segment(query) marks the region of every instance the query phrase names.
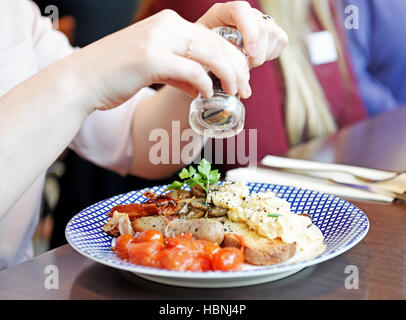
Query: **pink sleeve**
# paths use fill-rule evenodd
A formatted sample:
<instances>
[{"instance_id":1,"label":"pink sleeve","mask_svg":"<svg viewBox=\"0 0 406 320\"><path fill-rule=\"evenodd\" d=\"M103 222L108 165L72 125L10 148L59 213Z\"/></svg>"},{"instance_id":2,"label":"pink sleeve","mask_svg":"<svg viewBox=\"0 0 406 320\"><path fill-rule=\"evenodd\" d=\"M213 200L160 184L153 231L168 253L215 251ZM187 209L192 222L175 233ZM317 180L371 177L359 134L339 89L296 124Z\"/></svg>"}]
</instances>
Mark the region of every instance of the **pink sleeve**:
<instances>
[{"instance_id":1,"label":"pink sleeve","mask_svg":"<svg viewBox=\"0 0 406 320\"><path fill-rule=\"evenodd\" d=\"M149 88L144 88L129 100L117 108L105 111L95 111L84 122L79 132L74 139L70 147L81 156L98 165L112 170L124 176L128 173L133 153L132 136L131 132L132 128L132 121L135 109L140 102L147 97L152 95L156 92Z\"/></svg>"}]
</instances>

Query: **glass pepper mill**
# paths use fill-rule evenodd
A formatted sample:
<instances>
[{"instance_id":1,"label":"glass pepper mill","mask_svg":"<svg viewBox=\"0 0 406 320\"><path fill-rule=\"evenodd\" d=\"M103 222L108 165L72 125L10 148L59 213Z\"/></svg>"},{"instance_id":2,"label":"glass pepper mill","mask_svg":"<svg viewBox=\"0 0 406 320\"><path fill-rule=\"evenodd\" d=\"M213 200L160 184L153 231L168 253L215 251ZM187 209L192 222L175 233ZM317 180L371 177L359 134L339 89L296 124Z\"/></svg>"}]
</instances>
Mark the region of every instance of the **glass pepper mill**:
<instances>
[{"instance_id":1,"label":"glass pepper mill","mask_svg":"<svg viewBox=\"0 0 406 320\"><path fill-rule=\"evenodd\" d=\"M206 98L200 94L191 103L189 118L189 122L192 129L202 135L213 138L227 138L232 137L241 132L244 126L245 113L245 109L238 96L227 95L222 89L220 80L211 72L209 71L208 75L212 78L214 95L210 98ZM237 29L229 27L220 27L212 29L233 44L244 53L244 46L241 34Z\"/></svg>"}]
</instances>

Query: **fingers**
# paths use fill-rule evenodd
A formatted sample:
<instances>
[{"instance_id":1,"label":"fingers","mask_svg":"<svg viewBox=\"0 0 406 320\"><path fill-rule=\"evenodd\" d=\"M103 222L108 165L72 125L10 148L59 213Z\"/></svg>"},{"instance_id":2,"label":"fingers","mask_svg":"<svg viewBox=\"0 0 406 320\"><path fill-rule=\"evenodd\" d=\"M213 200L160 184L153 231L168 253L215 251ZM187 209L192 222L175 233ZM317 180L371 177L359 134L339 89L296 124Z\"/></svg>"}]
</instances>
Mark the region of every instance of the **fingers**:
<instances>
[{"instance_id":1,"label":"fingers","mask_svg":"<svg viewBox=\"0 0 406 320\"><path fill-rule=\"evenodd\" d=\"M171 85L183 91L190 96L196 96L196 92L199 92L206 97L211 97L213 94L212 82L205 69L198 63L192 60L176 55L164 54L161 59L159 70L156 70L157 76L156 75L157 81L166 84Z\"/></svg>"},{"instance_id":2,"label":"fingers","mask_svg":"<svg viewBox=\"0 0 406 320\"><path fill-rule=\"evenodd\" d=\"M220 36L210 31L206 38L203 36L193 48L190 58L195 60L204 65L220 79L222 88L225 92L231 95L235 95L237 94L243 98L249 98L251 91L249 84L249 70L245 56L231 44Z\"/></svg>"},{"instance_id":3,"label":"fingers","mask_svg":"<svg viewBox=\"0 0 406 320\"><path fill-rule=\"evenodd\" d=\"M286 34L274 21L267 19L263 19L263 13L255 8L251 8L250 3L243 1L234 1L225 3L218 3L213 6L197 21L209 28L226 25L236 27L241 32L244 42L244 48L246 52L250 57L250 66L255 67L263 64L265 62L277 58L288 44L288 38Z\"/></svg>"},{"instance_id":4,"label":"fingers","mask_svg":"<svg viewBox=\"0 0 406 320\"><path fill-rule=\"evenodd\" d=\"M277 36L274 37L275 41L276 41L275 45L272 50L269 51L268 58L270 60L277 58L288 45L289 41L287 34L278 26L276 26L276 30Z\"/></svg>"},{"instance_id":5,"label":"fingers","mask_svg":"<svg viewBox=\"0 0 406 320\"><path fill-rule=\"evenodd\" d=\"M200 35L199 40L193 42L192 46L189 46L189 51L188 58L198 62L203 65L220 79L222 88L225 92L231 95L239 94L241 97L245 98L249 96L251 90L249 86L249 70L245 56L231 44L220 36L206 29L202 29Z\"/></svg>"},{"instance_id":6,"label":"fingers","mask_svg":"<svg viewBox=\"0 0 406 320\"><path fill-rule=\"evenodd\" d=\"M199 92L196 88L191 86L189 83L175 80L167 80L165 84L169 85L182 91L192 98L196 98L198 96Z\"/></svg>"},{"instance_id":7,"label":"fingers","mask_svg":"<svg viewBox=\"0 0 406 320\"><path fill-rule=\"evenodd\" d=\"M244 1L234 1L222 4L220 3L214 5L208 10L206 14L199 19L198 22L204 24L206 27L211 28L219 26L230 26L237 27L241 33L244 43L246 53L251 57L255 57L258 52L258 43L260 36L260 31L256 16L249 3Z\"/></svg>"},{"instance_id":8,"label":"fingers","mask_svg":"<svg viewBox=\"0 0 406 320\"><path fill-rule=\"evenodd\" d=\"M220 79L222 86L223 90L227 93L233 95L237 94L238 90L236 72L233 67L231 62L227 60L225 55L218 54L220 53L221 45L216 44L209 47L202 38L197 42L193 42L192 46L190 46L190 52L187 57L204 65Z\"/></svg>"},{"instance_id":9,"label":"fingers","mask_svg":"<svg viewBox=\"0 0 406 320\"><path fill-rule=\"evenodd\" d=\"M170 65L167 70L172 70L172 74L166 73L164 79L165 83L171 84L191 95L195 94L194 88L207 97L213 94L212 82L207 74L207 70L213 72L221 82L222 90L231 95L237 94L243 98L248 98L251 94L251 89L249 83L249 66L253 67L261 65L265 62L278 57L287 44L288 39L286 34L274 21L263 18L263 13L253 8L246 1L234 1L232 2L216 4L195 24L190 23L171 11L165 11L156 17L162 29L173 36L167 37L162 37L162 33L157 33L159 41L166 44L177 58L171 57ZM244 48L249 57L250 64L248 67L246 57L237 48L219 35L208 29L224 25L237 27L243 36ZM201 65L199 70L196 65ZM211 88L207 87L210 82Z\"/></svg>"},{"instance_id":10,"label":"fingers","mask_svg":"<svg viewBox=\"0 0 406 320\"><path fill-rule=\"evenodd\" d=\"M172 85L184 91L190 95L195 93L183 84L188 84L206 96L211 96L213 92L212 81L206 72L211 71L220 80L222 88L225 92L231 95L239 94L243 98L247 98L252 93L249 84L249 70L246 58L235 46L211 30L198 24L190 23L171 11L164 11L154 17L156 21L152 21L155 30L162 30L158 32L152 32L145 47L152 47L146 51L150 61L156 61L153 81L158 81ZM168 52L162 48L169 48ZM167 58L168 54L172 57Z\"/></svg>"},{"instance_id":11,"label":"fingers","mask_svg":"<svg viewBox=\"0 0 406 320\"><path fill-rule=\"evenodd\" d=\"M263 64L264 62L272 60L278 57L286 46L288 45L288 37L284 31L273 21L268 19L263 19L263 13L256 9L252 9L256 17L258 25L260 29L260 38L258 44L258 50L259 54L251 59L250 60L250 66L255 67Z\"/></svg>"}]
</instances>

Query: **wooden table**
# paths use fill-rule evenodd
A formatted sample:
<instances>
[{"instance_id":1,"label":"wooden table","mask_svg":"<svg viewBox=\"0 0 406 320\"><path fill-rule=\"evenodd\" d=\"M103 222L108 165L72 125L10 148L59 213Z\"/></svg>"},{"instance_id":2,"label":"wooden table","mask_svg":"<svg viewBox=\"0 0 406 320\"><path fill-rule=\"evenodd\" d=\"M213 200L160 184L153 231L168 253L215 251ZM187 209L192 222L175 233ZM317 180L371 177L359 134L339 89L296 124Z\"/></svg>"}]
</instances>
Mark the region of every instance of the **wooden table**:
<instances>
[{"instance_id":1,"label":"wooden table","mask_svg":"<svg viewBox=\"0 0 406 320\"><path fill-rule=\"evenodd\" d=\"M173 287L154 283L100 264L92 262L74 251L68 244L12 268L0 272L0 299L202 299L206 300L225 299L406 299L406 205L402 203L385 204L370 202L351 201L366 213L371 223L369 232L363 241L347 252L333 259L308 268L287 278L275 282L238 289L196 289ZM342 130L334 136L309 143L293 149L288 155L292 157L322 161L357 165L380 169L399 170L406 170L406 107L394 112L362 122ZM56 265L59 271L59 289L46 289L44 284L47 276L44 269L49 265ZM359 289L346 289L345 280L348 275L344 271L348 265L355 265L359 271Z\"/></svg>"}]
</instances>

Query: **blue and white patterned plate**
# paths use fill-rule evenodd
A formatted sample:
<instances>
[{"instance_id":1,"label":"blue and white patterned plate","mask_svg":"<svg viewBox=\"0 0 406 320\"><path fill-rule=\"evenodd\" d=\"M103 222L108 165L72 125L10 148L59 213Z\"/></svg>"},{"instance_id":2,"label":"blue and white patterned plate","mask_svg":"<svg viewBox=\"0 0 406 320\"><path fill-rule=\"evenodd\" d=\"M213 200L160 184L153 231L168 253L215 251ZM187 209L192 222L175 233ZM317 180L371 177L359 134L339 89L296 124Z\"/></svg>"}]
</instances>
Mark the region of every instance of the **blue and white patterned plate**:
<instances>
[{"instance_id":1,"label":"blue and white patterned plate","mask_svg":"<svg viewBox=\"0 0 406 320\"><path fill-rule=\"evenodd\" d=\"M132 272L139 276L154 281L174 285L192 287L228 287L243 286L273 281L290 275L308 266L316 264L335 257L350 249L362 240L369 230L369 222L367 216L358 208L352 204L340 198L328 194L286 186L258 183L247 183L251 192L272 191L289 202L293 213L306 213L311 215L313 222L322 232L325 238L326 250L319 256L306 261L294 262L289 259L283 263L271 266L257 266L244 265L243 270L232 272L186 272L172 271L135 265L118 258L111 248L113 239L101 229L108 220L107 214L113 206L120 204L143 203L147 198L142 195L145 191L150 190L157 194L163 193L167 186L159 186L119 195L95 204L81 211L70 220L66 227L65 234L67 240L72 247L81 254L95 261L115 268Z\"/></svg>"}]
</instances>

